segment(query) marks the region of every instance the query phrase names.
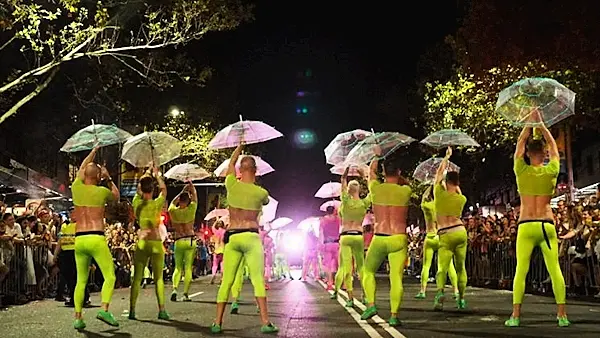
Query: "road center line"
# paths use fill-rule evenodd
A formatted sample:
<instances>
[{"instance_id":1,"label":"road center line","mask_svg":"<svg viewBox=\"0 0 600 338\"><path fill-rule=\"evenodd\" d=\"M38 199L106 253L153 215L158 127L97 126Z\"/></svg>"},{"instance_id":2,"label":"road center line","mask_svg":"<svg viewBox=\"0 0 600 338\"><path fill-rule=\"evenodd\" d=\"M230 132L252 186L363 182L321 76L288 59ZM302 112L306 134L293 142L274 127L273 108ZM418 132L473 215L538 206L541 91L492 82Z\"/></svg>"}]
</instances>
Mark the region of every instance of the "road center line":
<instances>
[{"instance_id":1,"label":"road center line","mask_svg":"<svg viewBox=\"0 0 600 338\"><path fill-rule=\"evenodd\" d=\"M376 315L371 318L376 323L386 331L394 338L408 338L405 336L393 327L392 327L384 320L380 316ZM354 298L354 304L360 309L365 312L366 306L358 299ZM348 299L348 295L344 290L339 290L338 293L344 296ZM318 280L319 284L326 289L326 284L320 280ZM346 306L342 302L338 296L338 300L342 306ZM334 291L328 291L331 295ZM361 319L362 322L366 322L364 321Z\"/></svg>"}]
</instances>

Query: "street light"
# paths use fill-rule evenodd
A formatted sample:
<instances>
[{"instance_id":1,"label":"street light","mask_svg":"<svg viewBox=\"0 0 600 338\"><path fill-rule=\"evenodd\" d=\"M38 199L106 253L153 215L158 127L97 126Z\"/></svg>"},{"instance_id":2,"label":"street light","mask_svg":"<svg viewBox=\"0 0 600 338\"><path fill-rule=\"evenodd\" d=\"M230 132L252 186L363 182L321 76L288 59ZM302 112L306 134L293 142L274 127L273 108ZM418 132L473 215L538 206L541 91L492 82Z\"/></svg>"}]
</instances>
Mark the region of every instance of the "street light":
<instances>
[{"instance_id":1,"label":"street light","mask_svg":"<svg viewBox=\"0 0 600 338\"><path fill-rule=\"evenodd\" d=\"M170 115L174 118L181 117L179 116L184 116L185 112L180 110L177 108L172 108L170 111Z\"/></svg>"}]
</instances>

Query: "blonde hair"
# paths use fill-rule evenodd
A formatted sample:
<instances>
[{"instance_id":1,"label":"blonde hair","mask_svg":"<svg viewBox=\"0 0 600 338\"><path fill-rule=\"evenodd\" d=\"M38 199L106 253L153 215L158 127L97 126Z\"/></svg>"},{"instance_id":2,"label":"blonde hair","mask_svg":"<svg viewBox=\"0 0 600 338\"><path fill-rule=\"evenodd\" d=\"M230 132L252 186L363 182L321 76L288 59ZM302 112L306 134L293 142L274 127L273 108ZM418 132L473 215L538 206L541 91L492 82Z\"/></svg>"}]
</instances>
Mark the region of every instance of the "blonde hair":
<instances>
[{"instance_id":1,"label":"blonde hair","mask_svg":"<svg viewBox=\"0 0 600 338\"><path fill-rule=\"evenodd\" d=\"M348 184L348 193L350 194L355 192L358 193L360 192L360 183L356 180L351 180Z\"/></svg>"}]
</instances>

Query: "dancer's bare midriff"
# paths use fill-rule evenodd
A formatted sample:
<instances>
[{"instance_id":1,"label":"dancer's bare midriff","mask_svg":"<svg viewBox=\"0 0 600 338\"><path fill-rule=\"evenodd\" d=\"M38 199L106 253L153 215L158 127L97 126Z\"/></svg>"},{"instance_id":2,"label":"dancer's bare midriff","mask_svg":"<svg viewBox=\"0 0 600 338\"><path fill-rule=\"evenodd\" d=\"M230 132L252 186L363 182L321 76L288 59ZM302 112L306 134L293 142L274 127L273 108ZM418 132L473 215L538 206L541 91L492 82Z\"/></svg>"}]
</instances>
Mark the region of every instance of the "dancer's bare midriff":
<instances>
[{"instance_id":1,"label":"dancer's bare midriff","mask_svg":"<svg viewBox=\"0 0 600 338\"><path fill-rule=\"evenodd\" d=\"M254 210L248 210L231 207L229 207L229 212L230 224L227 230L252 229L258 229L259 226L258 221L260 211Z\"/></svg>"},{"instance_id":2,"label":"dancer's bare midriff","mask_svg":"<svg viewBox=\"0 0 600 338\"><path fill-rule=\"evenodd\" d=\"M438 231L445 229L445 228L454 227L458 225L462 225L463 224L462 220L458 217L454 216L439 216L438 214L437 219Z\"/></svg>"},{"instance_id":3,"label":"dancer's bare midriff","mask_svg":"<svg viewBox=\"0 0 600 338\"><path fill-rule=\"evenodd\" d=\"M553 220L554 218L552 210L550 204L551 196L537 196L525 195L520 197L521 203L519 221L536 220Z\"/></svg>"},{"instance_id":4,"label":"dancer's bare midriff","mask_svg":"<svg viewBox=\"0 0 600 338\"><path fill-rule=\"evenodd\" d=\"M401 234L405 234L407 225L406 222L408 211L408 206L395 206L373 205L373 211L376 223L375 226L375 234L387 234L392 235Z\"/></svg>"},{"instance_id":5,"label":"dancer's bare midriff","mask_svg":"<svg viewBox=\"0 0 600 338\"><path fill-rule=\"evenodd\" d=\"M104 219L105 215L105 207L75 206L74 212L76 221L76 233L87 232L103 232L105 225Z\"/></svg>"},{"instance_id":6,"label":"dancer's bare midriff","mask_svg":"<svg viewBox=\"0 0 600 338\"><path fill-rule=\"evenodd\" d=\"M189 223L172 223L173 227L175 231L175 239L176 239L193 236L195 235L193 227L193 222Z\"/></svg>"},{"instance_id":7,"label":"dancer's bare midriff","mask_svg":"<svg viewBox=\"0 0 600 338\"><path fill-rule=\"evenodd\" d=\"M362 221L351 221L347 220L343 222L341 230L342 232L353 231L358 231L362 232Z\"/></svg>"}]
</instances>

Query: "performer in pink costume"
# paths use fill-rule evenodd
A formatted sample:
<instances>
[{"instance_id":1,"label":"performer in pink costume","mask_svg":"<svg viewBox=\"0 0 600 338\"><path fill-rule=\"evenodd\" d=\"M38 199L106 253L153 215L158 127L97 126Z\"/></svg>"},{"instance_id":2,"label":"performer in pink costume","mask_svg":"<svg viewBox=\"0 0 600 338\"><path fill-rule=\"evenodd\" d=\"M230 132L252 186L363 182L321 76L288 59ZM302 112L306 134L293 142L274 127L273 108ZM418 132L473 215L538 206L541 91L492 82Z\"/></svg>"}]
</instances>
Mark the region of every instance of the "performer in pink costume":
<instances>
[{"instance_id":1,"label":"performer in pink costume","mask_svg":"<svg viewBox=\"0 0 600 338\"><path fill-rule=\"evenodd\" d=\"M313 268L313 278L318 280L319 276L318 251L318 239L312 230L306 233L303 260L303 267L301 279L306 281L308 272Z\"/></svg>"},{"instance_id":2,"label":"performer in pink costume","mask_svg":"<svg viewBox=\"0 0 600 338\"><path fill-rule=\"evenodd\" d=\"M260 235L263 243L264 253L264 274L265 282L271 282L272 275L273 261L273 255L274 243L272 238L268 235L269 231L260 230Z\"/></svg>"},{"instance_id":3,"label":"performer in pink costume","mask_svg":"<svg viewBox=\"0 0 600 338\"><path fill-rule=\"evenodd\" d=\"M339 242L340 220L334 207L330 206L327 209L327 215L321 218L320 223L320 241L323 245L323 267L326 273L327 285L328 290L333 289L334 277L336 271L338 267L339 251Z\"/></svg>"},{"instance_id":4,"label":"performer in pink costume","mask_svg":"<svg viewBox=\"0 0 600 338\"><path fill-rule=\"evenodd\" d=\"M217 270L219 269L222 276L223 272L223 263L224 241L225 231L226 233L225 225L220 221L213 226L214 247L215 247L213 255L212 266L212 276L210 282L212 285L216 277Z\"/></svg>"}]
</instances>

